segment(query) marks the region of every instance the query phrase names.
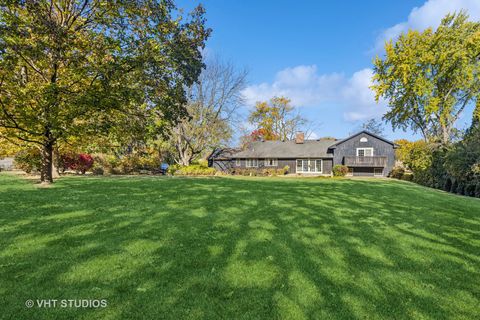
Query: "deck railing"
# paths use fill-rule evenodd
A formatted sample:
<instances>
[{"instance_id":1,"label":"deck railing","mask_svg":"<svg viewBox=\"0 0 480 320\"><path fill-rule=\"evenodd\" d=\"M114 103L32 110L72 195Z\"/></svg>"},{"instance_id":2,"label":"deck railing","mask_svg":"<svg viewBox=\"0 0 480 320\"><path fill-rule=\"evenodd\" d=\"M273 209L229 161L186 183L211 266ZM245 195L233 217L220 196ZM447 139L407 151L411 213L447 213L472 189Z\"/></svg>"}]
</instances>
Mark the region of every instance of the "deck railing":
<instances>
[{"instance_id":1,"label":"deck railing","mask_svg":"<svg viewBox=\"0 0 480 320\"><path fill-rule=\"evenodd\" d=\"M344 159L344 165L354 167L385 167L387 162L387 157L385 156L345 156Z\"/></svg>"}]
</instances>

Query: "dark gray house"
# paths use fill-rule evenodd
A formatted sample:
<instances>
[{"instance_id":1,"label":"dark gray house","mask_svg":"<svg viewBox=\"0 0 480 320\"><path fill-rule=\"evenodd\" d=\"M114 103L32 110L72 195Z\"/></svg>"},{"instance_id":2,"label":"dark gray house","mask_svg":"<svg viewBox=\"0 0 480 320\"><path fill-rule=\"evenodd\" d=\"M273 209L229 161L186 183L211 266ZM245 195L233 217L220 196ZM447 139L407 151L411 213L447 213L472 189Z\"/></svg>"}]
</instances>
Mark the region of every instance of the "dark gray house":
<instances>
[{"instance_id":1,"label":"dark gray house","mask_svg":"<svg viewBox=\"0 0 480 320\"><path fill-rule=\"evenodd\" d=\"M348 166L350 176L387 176L393 168L396 144L384 138L366 131L362 131L342 140L325 138L316 140L305 140L303 132L297 133L295 140L281 141L254 141L245 150L234 152L230 149L226 152L219 151L212 153L209 159L209 165L222 171L240 168L262 169L267 168L282 168L288 165L291 173L310 175L331 175L333 166L339 164Z\"/></svg>"}]
</instances>

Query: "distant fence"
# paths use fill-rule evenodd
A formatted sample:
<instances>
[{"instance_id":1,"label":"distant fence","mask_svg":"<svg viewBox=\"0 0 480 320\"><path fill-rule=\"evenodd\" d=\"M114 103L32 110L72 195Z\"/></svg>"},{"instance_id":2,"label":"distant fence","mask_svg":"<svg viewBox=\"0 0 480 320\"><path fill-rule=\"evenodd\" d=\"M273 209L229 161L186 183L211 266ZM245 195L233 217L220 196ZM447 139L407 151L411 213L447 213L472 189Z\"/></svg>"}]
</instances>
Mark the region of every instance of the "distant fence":
<instances>
[{"instance_id":1,"label":"distant fence","mask_svg":"<svg viewBox=\"0 0 480 320\"><path fill-rule=\"evenodd\" d=\"M9 157L5 158L1 158L0 161L0 170L12 170L14 167L14 158L12 157Z\"/></svg>"}]
</instances>

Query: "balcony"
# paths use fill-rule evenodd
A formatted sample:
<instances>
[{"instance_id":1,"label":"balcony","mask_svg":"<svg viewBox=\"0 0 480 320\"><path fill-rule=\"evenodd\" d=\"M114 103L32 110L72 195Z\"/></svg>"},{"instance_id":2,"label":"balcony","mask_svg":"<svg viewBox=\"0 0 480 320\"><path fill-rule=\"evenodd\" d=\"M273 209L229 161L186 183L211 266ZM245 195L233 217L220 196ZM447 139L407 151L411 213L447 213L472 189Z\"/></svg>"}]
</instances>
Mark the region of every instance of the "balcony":
<instances>
[{"instance_id":1,"label":"balcony","mask_svg":"<svg viewBox=\"0 0 480 320\"><path fill-rule=\"evenodd\" d=\"M362 156L364 157L356 156L345 156L344 159L344 164L345 166L356 167L385 167L387 163L387 157L385 156Z\"/></svg>"}]
</instances>

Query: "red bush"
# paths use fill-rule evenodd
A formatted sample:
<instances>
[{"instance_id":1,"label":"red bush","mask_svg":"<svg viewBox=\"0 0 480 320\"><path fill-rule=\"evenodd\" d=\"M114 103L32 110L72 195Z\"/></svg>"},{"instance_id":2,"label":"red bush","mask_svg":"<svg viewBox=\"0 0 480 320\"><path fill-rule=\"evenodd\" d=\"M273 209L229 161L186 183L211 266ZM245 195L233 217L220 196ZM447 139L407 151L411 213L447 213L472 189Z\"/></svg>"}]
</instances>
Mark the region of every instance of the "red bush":
<instances>
[{"instance_id":1,"label":"red bush","mask_svg":"<svg viewBox=\"0 0 480 320\"><path fill-rule=\"evenodd\" d=\"M91 155L87 154L68 154L61 157L62 163L63 168L67 169L66 168L80 172L83 174L87 171L92 168L94 161L93 157Z\"/></svg>"}]
</instances>

